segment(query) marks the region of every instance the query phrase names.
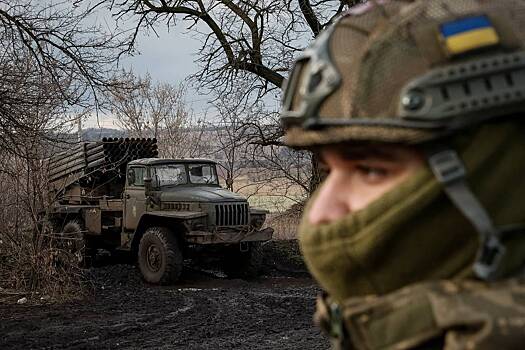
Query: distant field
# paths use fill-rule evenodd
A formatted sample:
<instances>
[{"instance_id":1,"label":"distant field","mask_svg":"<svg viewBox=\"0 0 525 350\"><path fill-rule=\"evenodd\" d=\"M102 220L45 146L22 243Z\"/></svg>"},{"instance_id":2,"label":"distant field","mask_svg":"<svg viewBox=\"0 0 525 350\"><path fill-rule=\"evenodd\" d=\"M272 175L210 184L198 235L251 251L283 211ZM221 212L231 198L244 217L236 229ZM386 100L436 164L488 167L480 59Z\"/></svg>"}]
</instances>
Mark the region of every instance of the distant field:
<instances>
[{"instance_id":1,"label":"distant field","mask_svg":"<svg viewBox=\"0 0 525 350\"><path fill-rule=\"evenodd\" d=\"M270 174L266 174L266 176L255 169L249 169L248 173L236 177L234 181L234 191L246 196L251 206L267 210L270 212L265 225L275 229L274 239L295 239L297 235L297 230L302 212L302 203L306 200L306 195L301 186L291 184L282 179L272 179ZM270 180L257 180L265 177Z\"/></svg>"},{"instance_id":2,"label":"distant field","mask_svg":"<svg viewBox=\"0 0 525 350\"><path fill-rule=\"evenodd\" d=\"M247 174L236 178L234 182L234 190L239 193L247 197L250 205L260 208L268 210L272 213L282 213L286 211L295 204L301 203L306 199L306 195L300 186L287 183L282 179L258 180L253 178L253 175Z\"/></svg>"},{"instance_id":3,"label":"distant field","mask_svg":"<svg viewBox=\"0 0 525 350\"><path fill-rule=\"evenodd\" d=\"M265 194L257 194L249 197L248 200L251 206L259 208L268 210L272 213L281 213L287 210L293 205L297 203L297 200L300 200L299 196L296 201L292 199L284 197Z\"/></svg>"}]
</instances>

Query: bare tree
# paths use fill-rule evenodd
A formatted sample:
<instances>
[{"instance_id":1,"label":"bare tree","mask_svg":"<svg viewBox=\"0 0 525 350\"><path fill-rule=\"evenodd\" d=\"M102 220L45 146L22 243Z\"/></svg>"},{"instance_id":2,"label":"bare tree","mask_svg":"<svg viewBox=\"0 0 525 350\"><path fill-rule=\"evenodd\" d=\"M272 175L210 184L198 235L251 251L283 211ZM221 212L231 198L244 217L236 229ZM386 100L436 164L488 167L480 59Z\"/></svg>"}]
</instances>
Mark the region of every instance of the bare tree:
<instances>
[{"instance_id":1,"label":"bare tree","mask_svg":"<svg viewBox=\"0 0 525 350\"><path fill-rule=\"evenodd\" d=\"M222 97L214 102L214 106L219 113L219 118L209 125L208 129L211 137L206 138L212 140L209 156L219 161L222 172L223 178L234 180L226 185L230 190L240 192L249 197L257 195L261 197L278 197L287 199L288 204L302 202L311 191L310 185L311 171L311 154L307 152L298 152L290 149L281 144L279 139L272 139L279 127L275 121L278 117L277 113L266 113L263 104L257 104L247 105L242 102L242 88L236 93Z\"/></svg>"},{"instance_id":2,"label":"bare tree","mask_svg":"<svg viewBox=\"0 0 525 350\"><path fill-rule=\"evenodd\" d=\"M63 285L56 278L70 278L70 274L58 274L52 265L51 256L42 249L42 230L38 229L39 211L45 206L46 196L45 158L69 128L75 111L87 108L98 108L100 93L111 84L111 75L117 64L119 55L127 50L127 35L122 36L96 24L92 7L75 2L61 1L0 0L0 240L0 282L9 287L30 291L42 288L43 283L52 291Z\"/></svg>"},{"instance_id":3,"label":"bare tree","mask_svg":"<svg viewBox=\"0 0 525 350\"><path fill-rule=\"evenodd\" d=\"M109 98L112 112L117 119L117 124L131 136L140 138L147 137L157 138L161 156L176 158L180 157L197 156L203 152L201 142L204 125L194 117L193 112L187 103L185 98L186 90L184 85L180 84L176 86L166 83L154 83L149 75L142 78L137 76L131 72L125 72L118 78L119 82L110 91Z\"/></svg>"},{"instance_id":4,"label":"bare tree","mask_svg":"<svg viewBox=\"0 0 525 350\"><path fill-rule=\"evenodd\" d=\"M193 75L193 80L202 89L210 93L218 99L234 94L242 87L243 102L247 105L258 103L263 97L277 99L284 80L296 55L336 17L347 9L366 0L329 0L325 1L295 0L235 0L135 0L119 2L107 0L100 3L105 4L122 23L135 22L135 34L131 41L133 45L140 30L150 29L154 31L156 26L163 24L168 27L185 24L189 33L196 34L203 44L198 52L198 61L201 70ZM279 147L282 130L278 127L271 127L264 123L247 122L260 131L252 134L262 136L259 140L252 142L261 146ZM321 177L316 158L311 156L310 176L304 185L311 189L315 188ZM276 110L275 106L266 108L266 114L272 114Z\"/></svg>"},{"instance_id":5,"label":"bare tree","mask_svg":"<svg viewBox=\"0 0 525 350\"><path fill-rule=\"evenodd\" d=\"M202 42L198 58L202 69L194 76L199 85L213 92L228 93L236 89L236 83L240 80L251 81L249 97L254 93L259 97L281 86L295 55L335 17L347 8L363 1L357 0L334 0L312 2L308 0L287 1L271 0L258 1L254 0L136 0L119 2L108 0L101 3L107 5L117 18L126 23L132 21L136 22L134 41L141 30L148 29L155 30L156 25L163 24L169 27L185 23L190 32L197 33Z\"/></svg>"},{"instance_id":6,"label":"bare tree","mask_svg":"<svg viewBox=\"0 0 525 350\"><path fill-rule=\"evenodd\" d=\"M261 170L258 172L265 178L272 183L274 189L273 193L277 193L295 203L299 203L305 200L308 195L312 193L319 182L312 180L316 174L311 167L316 163L313 153L306 151L299 151L286 147L282 142L282 138L278 122L279 116L277 112L270 112L260 111L258 118L250 118L245 121L245 137L250 146L250 151L248 155L251 159L254 167Z\"/></svg>"},{"instance_id":7,"label":"bare tree","mask_svg":"<svg viewBox=\"0 0 525 350\"><path fill-rule=\"evenodd\" d=\"M160 145L161 149L159 155L172 158L198 158L210 153L209 149L210 145L206 139L206 124L203 119L198 119L192 114L188 114L186 119L181 123L168 121L161 133L160 140Z\"/></svg>"},{"instance_id":8,"label":"bare tree","mask_svg":"<svg viewBox=\"0 0 525 350\"><path fill-rule=\"evenodd\" d=\"M0 145L5 150L17 152L23 138L55 139L51 135L58 126L68 121L68 112L73 105L78 108L98 105L97 93L109 85L111 73L117 63L119 54L127 49L127 37L109 31L100 25L86 25L93 20L93 9L87 5L83 6L66 1L60 2L39 2L27 0L0 0ZM34 115L48 115L49 123L33 123Z\"/></svg>"},{"instance_id":9,"label":"bare tree","mask_svg":"<svg viewBox=\"0 0 525 350\"><path fill-rule=\"evenodd\" d=\"M249 154L249 144L245 134L246 129L245 126L246 120L254 115L255 106L249 107L240 102L243 101L242 90L240 90L229 96L221 96L214 104L215 109L218 111L219 117L214 123L210 123L208 129L214 132L213 138L214 142L211 146L211 156L217 160L221 170L221 174L225 181L228 189L232 191L242 191L249 187L255 188L250 194L256 193L259 185L255 183L241 183L240 178L247 173L245 169L249 168L247 155Z\"/></svg>"},{"instance_id":10,"label":"bare tree","mask_svg":"<svg viewBox=\"0 0 525 350\"><path fill-rule=\"evenodd\" d=\"M133 72L125 72L119 77L120 83L110 91L111 111L116 116L119 126L127 131L131 136L140 137L158 137L161 128L164 128L168 124L175 127L181 125L186 118L188 113L185 109L185 105L183 100L184 92L184 88L180 86L178 87L165 83L154 84L148 74L143 78L135 76Z\"/></svg>"}]
</instances>

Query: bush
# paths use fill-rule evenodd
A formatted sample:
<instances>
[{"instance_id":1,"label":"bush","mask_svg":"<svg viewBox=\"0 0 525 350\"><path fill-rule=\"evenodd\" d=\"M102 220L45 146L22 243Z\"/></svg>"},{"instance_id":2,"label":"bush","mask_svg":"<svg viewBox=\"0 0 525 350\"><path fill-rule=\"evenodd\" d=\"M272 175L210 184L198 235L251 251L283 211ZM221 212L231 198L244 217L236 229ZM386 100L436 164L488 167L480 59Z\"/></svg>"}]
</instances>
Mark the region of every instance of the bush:
<instances>
[{"instance_id":1,"label":"bush","mask_svg":"<svg viewBox=\"0 0 525 350\"><path fill-rule=\"evenodd\" d=\"M19 294L30 296L37 294L57 300L68 300L80 298L89 293L90 288L89 283L78 263L78 258L73 254L63 249L57 248L56 239L50 239L51 231L47 228L42 231L30 230L24 230L14 237L0 232L0 289L0 293Z\"/></svg>"},{"instance_id":2,"label":"bush","mask_svg":"<svg viewBox=\"0 0 525 350\"><path fill-rule=\"evenodd\" d=\"M303 208L303 204L296 204L291 207L285 211L281 213L273 213L269 215L266 222L266 226L274 228L273 240L288 240L297 238L297 230L301 219Z\"/></svg>"}]
</instances>

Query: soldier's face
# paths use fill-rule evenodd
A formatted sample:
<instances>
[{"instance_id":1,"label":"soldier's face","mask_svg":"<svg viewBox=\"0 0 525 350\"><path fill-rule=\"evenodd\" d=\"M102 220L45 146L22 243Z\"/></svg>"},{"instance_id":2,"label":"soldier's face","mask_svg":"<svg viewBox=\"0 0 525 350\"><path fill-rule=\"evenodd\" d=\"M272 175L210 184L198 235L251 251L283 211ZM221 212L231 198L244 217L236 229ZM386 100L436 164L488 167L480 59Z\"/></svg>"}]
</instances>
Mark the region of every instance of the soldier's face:
<instances>
[{"instance_id":1,"label":"soldier's face","mask_svg":"<svg viewBox=\"0 0 525 350\"><path fill-rule=\"evenodd\" d=\"M364 208L373 201L378 198L397 185L424 165L424 159L420 152L412 148L400 146L339 146L323 147L319 153L322 163L329 173L322 185L316 198L312 205L308 219L311 224L318 224L327 223L339 219L348 214Z\"/></svg>"}]
</instances>

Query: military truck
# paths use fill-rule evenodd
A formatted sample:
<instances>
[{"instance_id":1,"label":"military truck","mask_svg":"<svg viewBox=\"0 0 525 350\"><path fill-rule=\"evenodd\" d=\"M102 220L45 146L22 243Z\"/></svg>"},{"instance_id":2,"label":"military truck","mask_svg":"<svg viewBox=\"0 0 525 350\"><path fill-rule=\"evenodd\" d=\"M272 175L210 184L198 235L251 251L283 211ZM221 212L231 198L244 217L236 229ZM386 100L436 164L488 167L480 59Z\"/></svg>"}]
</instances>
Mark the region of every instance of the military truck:
<instances>
[{"instance_id":1,"label":"military truck","mask_svg":"<svg viewBox=\"0 0 525 350\"><path fill-rule=\"evenodd\" d=\"M46 213L56 235L75 243L67 246L85 262L93 257L100 248L112 251L130 251L137 259L140 270L145 281L156 284L170 284L176 282L183 270L183 259L189 254L214 252L219 254L225 273L234 277L251 277L257 274L262 262L261 243L271 239L273 232L271 228L263 228L267 211L250 207L246 199L240 195L220 187L216 162L206 159L166 159L158 158L156 139L140 139L106 138L99 142L84 142L49 159L49 179L51 203Z\"/></svg>"}]
</instances>

